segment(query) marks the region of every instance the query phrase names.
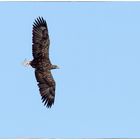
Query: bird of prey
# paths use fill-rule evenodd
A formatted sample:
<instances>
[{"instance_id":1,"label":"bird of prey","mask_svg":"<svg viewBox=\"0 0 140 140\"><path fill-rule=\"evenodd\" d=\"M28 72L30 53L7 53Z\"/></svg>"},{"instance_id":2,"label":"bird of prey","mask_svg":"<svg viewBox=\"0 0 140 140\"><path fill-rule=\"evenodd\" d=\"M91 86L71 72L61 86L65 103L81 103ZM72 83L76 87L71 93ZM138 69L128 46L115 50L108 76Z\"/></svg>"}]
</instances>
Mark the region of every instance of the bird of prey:
<instances>
[{"instance_id":1,"label":"bird of prey","mask_svg":"<svg viewBox=\"0 0 140 140\"><path fill-rule=\"evenodd\" d=\"M32 49L33 59L32 61L28 61L27 65L29 65L35 69L35 76L38 83L38 85L41 97L42 97L42 101L47 108L49 108L54 104L55 96L55 89L56 85L51 73L51 72L52 71L50 70L60 68L56 65L52 65L52 64L49 58L49 51L50 41L49 37L47 24L43 17L38 17L33 24L32 37Z\"/></svg>"}]
</instances>

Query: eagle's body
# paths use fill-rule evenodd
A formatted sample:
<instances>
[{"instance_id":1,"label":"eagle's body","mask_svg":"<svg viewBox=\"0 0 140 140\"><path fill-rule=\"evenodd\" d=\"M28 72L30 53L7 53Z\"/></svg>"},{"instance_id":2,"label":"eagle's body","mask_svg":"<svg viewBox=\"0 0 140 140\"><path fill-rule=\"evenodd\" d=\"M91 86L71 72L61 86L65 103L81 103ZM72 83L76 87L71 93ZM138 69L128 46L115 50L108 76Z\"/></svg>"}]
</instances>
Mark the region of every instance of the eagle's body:
<instances>
[{"instance_id":1,"label":"eagle's body","mask_svg":"<svg viewBox=\"0 0 140 140\"><path fill-rule=\"evenodd\" d=\"M42 97L42 102L44 102L44 105L48 106L46 107L51 107L54 102L55 96L55 82L53 78L51 73L51 69L59 68L55 65L52 65L49 58L49 47L50 43L48 31L47 25L46 21L42 18L38 17L35 21L33 25L33 30L32 35L33 33L32 43L33 41L32 47L33 59L34 60L30 61L30 65L34 68L35 68L35 73L36 79L38 83L39 90Z\"/></svg>"}]
</instances>

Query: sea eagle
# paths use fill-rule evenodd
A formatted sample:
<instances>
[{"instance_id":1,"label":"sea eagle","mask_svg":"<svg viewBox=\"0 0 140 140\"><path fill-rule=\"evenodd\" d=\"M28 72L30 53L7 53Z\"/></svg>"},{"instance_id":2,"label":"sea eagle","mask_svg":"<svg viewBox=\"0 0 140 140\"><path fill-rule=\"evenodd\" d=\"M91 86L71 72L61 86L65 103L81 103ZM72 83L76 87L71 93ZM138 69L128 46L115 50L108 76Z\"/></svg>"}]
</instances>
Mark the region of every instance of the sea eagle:
<instances>
[{"instance_id":1,"label":"sea eagle","mask_svg":"<svg viewBox=\"0 0 140 140\"><path fill-rule=\"evenodd\" d=\"M54 104L55 96L55 90L56 84L52 76L51 71L53 69L55 69L60 68L56 65L52 65L50 60L49 57L49 50L50 42L47 25L46 21L41 17L38 17L33 24L32 37L32 48L33 60L31 61L26 62L26 65L29 65L35 69L35 76L38 83L38 85L41 97L42 97L42 101L47 108L49 108Z\"/></svg>"}]
</instances>

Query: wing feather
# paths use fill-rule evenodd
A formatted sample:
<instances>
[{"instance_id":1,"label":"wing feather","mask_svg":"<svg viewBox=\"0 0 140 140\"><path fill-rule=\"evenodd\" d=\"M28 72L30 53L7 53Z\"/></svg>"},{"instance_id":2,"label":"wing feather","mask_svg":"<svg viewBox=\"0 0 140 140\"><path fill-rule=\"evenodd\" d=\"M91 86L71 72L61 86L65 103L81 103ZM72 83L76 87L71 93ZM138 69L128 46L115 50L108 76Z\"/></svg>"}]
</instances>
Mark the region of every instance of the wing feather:
<instances>
[{"instance_id":1,"label":"wing feather","mask_svg":"<svg viewBox=\"0 0 140 140\"><path fill-rule=\"evenodd\" d=\"M33 37L32 41L33 43L32 47L33 51L33 57L35 58L40 57L39 52L41 52L43 56L45 53L45 55L49 60L49 47L50 43L48 31L47 24L45 20L42 18L40 17L36 19L33 25L33 32L32 30ZM44 48L48 48L45 50L44 52ZM40 49L38 49L38 44L39 46Z\"/></svg>"},{"instance_id":2,"label":"wing feather","mask_svg":"<svg viewBox=\"0 0 140 140\"><path fill-rule=\"evenodd\" d=\"M54 104L55 94L55 82L50 71L51 70L45 71L43 72L39 70L35 70L35 75L37 80L40 93L40 94L42 97L42 101L46 107L47 105L48 109L50 107Z\"/></svg>"}]
</instances>

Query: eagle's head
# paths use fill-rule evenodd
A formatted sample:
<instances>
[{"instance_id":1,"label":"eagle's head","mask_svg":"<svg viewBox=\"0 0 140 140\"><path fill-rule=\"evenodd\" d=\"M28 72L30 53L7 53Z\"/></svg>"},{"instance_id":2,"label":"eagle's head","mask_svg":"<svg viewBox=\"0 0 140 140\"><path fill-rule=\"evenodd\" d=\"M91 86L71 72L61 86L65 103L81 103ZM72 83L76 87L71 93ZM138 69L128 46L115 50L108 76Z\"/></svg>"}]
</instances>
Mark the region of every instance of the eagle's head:
<instances>
[{"instance_id":1,"label":"eagle's head","mask_svg":"<svg viewBox=\"0 0 140 140\"><path fill-rule=\"evenodd\" d=\"M60 68L56 65L52 65L51 69L58 69Z\"/></svg>"}]
</instances>

